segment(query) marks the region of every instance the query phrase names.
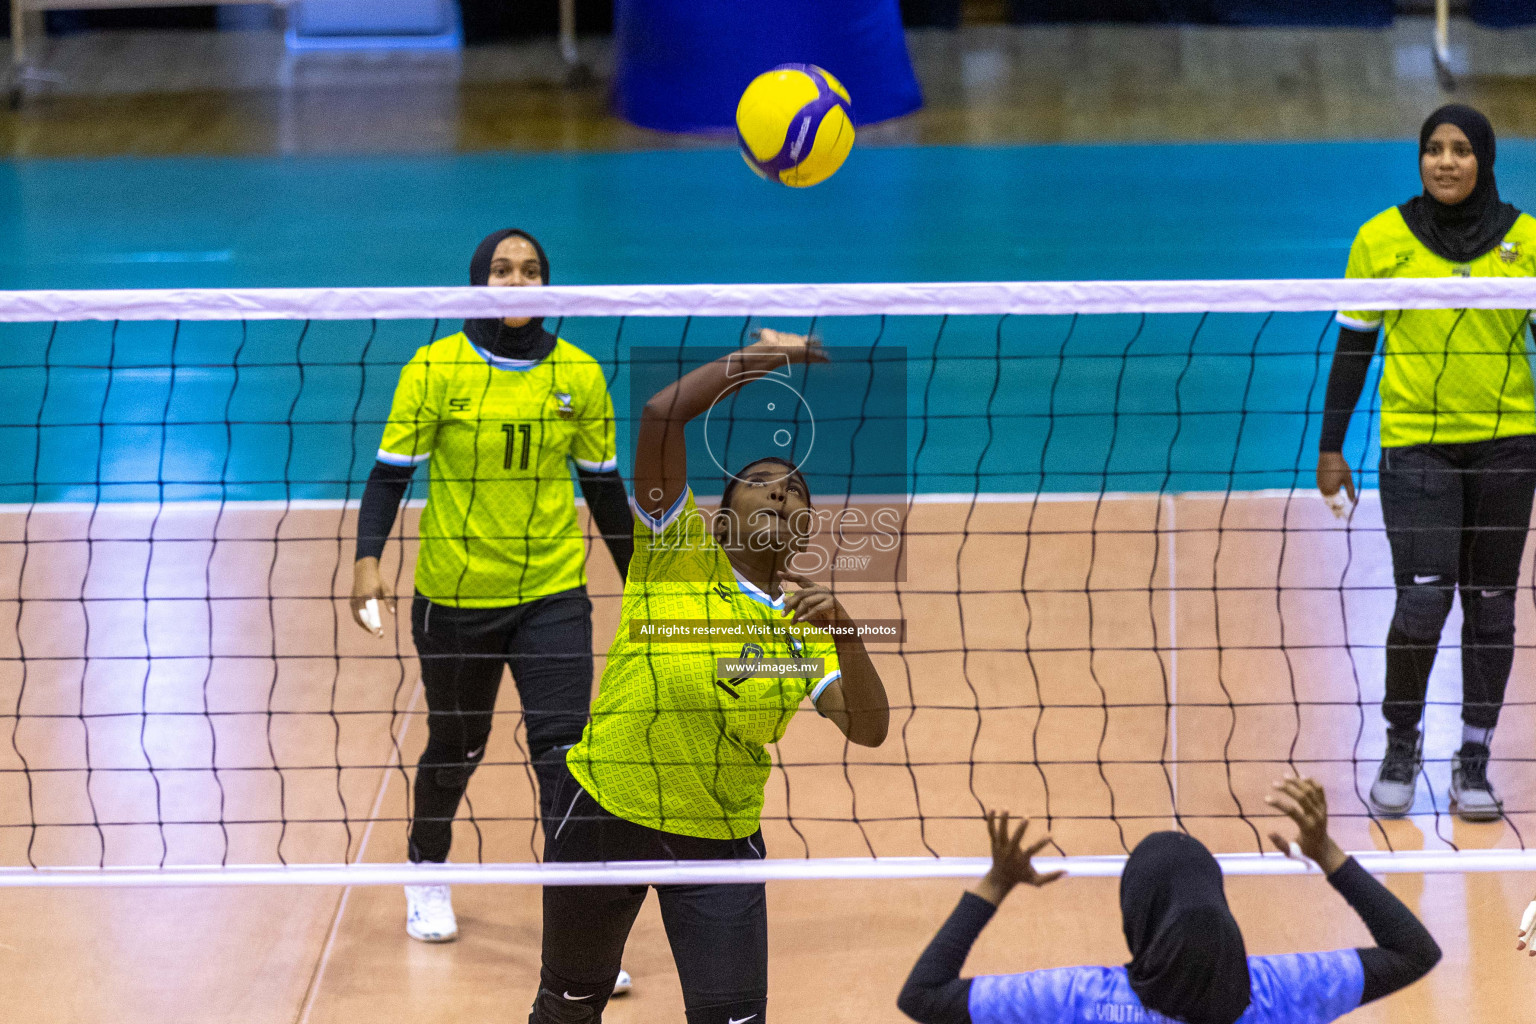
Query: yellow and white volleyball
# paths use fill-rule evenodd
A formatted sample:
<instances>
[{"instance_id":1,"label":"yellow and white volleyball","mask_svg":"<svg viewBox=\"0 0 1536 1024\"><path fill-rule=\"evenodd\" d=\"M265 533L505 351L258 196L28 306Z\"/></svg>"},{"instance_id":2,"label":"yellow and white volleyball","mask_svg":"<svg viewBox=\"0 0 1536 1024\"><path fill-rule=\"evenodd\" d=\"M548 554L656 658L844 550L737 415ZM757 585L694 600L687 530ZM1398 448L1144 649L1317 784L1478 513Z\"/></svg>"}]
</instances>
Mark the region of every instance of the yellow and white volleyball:
<instances>
[{"instance_id":1,"label":"yellow and white volleyball","mask_svg":"<svg viewBox=\"0 0 1536 1024\"><path fill-rule=\"evenodd\" d=\"M741 152L748 165L761 177L793 187L807 187L824 181L837 171L849 154L855 138L849 93L833 75L811 64L786 64L760 75L749 84L738 104L736 118Z\"/></svg>"}]
</instances>

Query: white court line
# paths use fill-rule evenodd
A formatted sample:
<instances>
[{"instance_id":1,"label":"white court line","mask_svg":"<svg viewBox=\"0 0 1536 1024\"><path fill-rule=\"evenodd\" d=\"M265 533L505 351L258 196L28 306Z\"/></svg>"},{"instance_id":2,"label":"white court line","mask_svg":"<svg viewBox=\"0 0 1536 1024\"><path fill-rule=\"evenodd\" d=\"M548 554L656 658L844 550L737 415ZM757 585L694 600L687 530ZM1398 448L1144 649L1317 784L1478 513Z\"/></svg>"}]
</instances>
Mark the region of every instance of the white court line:
<instances>
[{"instance_id":1,"label":"white court line","mask_svg":"<svg viewBox=\"0 0 1536 1024\"><path fill-rule=\"evenodd\" d=\"M354 862L360 864L379 815L392 772L396 765L397 752L403 749L403 743L418 702L424 691L422 683L418 680L402 721L382 777ZM306 993L297 1024L308 1024L333 952L341 923L353 887L348 885L341 894L321 957Z\"/></svg>"},{"instance_id":2,"label":"white court line","mask_svg":"<svg viewBox=\"0 0 1536 1024\"><path fill-rule=\"evenodd\" d=\"M1178 658L1176 548L1176 506L1173 495L1167 495L1168 515L1167 544L1168 555L1169 661L1169 737L1172 766L1171 785L1175 827L1178 821L1179 805L1178 712Z\"/></svg>"}]
</instances>

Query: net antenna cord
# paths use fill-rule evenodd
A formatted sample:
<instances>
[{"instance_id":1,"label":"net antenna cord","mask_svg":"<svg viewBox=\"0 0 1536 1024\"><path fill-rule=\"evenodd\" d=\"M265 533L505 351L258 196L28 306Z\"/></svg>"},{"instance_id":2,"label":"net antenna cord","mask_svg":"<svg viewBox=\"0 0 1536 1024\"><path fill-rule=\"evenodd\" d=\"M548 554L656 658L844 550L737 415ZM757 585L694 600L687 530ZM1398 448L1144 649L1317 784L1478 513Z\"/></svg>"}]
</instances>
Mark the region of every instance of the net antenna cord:
<instances>
[{"instance_id":1,"label":"net antenna cord","mask_svg":"<svg viewBox=\"0 0 1536 1024\"><path fill-rule=\"evenodd\" d=\"M577 21L576 0L559 0L559 26L558 35L561 58L565 68L565 87L573 89L581 89L595 85L599 79L580 58L577 42Z\"/></svg>"},{"instance_id":2,"label":"net antenna cord","mask_svg":"<svg viewBox=\"0 0 1536 1024\"><path fill-rule=\"evenodd\" d=\"M772 859L763 861L668 861L550 864L333 864L163 868L0 868L0 887L134 887L455 884L602 885L743 883L840 879L887 880L934 878L979 879L992 864L988 858L891 857L885 858ZM1359 852L1352 854L1372 874L1536 871L1536 850L1491 849L1450 851ZM1304 859L1277 854L1217 854L1226 875L1292 875L1321 873L1317 867ZM1119 877L1127 858L1123 856L1036 858L1038 869L1047 872L1061 869L1076 877Z\"/></svg>"},{"instance_id":3,"label":"net antenna cord","mask_svg":"<svg viewBox=\"0 0 1536 1024\"><path fill-rule=\"evenodd\" d=\"M1455 91L1456 81L1450 67L1451 60L1449 38L1450 0L1436 0L1435 18L1433 43L1431 47L1435 73L1441 88L1447 91Z\"/></svg>"}]
</instances>

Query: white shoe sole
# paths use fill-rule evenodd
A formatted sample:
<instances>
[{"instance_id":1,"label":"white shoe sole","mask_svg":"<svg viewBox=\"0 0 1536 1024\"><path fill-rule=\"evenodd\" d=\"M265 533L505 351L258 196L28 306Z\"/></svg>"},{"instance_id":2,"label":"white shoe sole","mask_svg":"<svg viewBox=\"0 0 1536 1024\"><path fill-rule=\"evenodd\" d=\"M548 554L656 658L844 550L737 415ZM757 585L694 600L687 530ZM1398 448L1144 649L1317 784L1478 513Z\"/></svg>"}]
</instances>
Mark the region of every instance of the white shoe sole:
<instances>
[{"instance_id":1,"label":"white shoe sole","mask_svg":"<svg viewBox=\"0 0 1536 1024\"><path fill-rule=\"evenodd\" d=\"M451 942L456 940L458 936L458 930L445 934L420 932L407 924L407 935L417 941L435 944Z\"/></svg>"},{"instance_id":2,"label":"white shoe sole","mask_svg":"<svg viewBox=\"0 0 1536 1024\"><path fill-rule=\"evenodd\" d=\"M1371 810L1379 817L1394 819L1408 816L1412 809L1416 793L1406 802L1401 804L1387 805L1378 801L1373 793L1368 793L1367 802Z\"/></svg>"},{"instance_id":3,"label":"white shoe sole","mask_svg":"<svg viewBox=\"0 0 1536 1024\"><path fill-rule=\"evenodd\" d=\"M1450 810L1464 821L1471 823L1482 823L1497 822L1503 818L1502 807L1486 808L1488 807L1463 808L1457 798L1453 794L1450 799Z\"/></svg>"}]
</instances>

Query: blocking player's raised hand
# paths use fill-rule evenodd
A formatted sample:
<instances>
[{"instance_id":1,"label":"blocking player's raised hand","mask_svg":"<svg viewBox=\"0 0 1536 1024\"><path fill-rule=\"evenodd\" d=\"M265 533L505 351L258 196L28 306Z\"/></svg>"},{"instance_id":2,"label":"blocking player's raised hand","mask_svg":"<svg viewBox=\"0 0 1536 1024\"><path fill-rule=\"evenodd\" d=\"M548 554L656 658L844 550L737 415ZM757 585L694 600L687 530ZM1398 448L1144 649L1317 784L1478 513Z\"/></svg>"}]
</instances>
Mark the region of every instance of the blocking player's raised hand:
<instances>
[{"instance_id":1,"label":"blocking player's raised hand","mask_svg":"<svg viewBox=\"0 0 1536 1024\"><path fill-rule=\"evenodd\" d=\"M1282 812L1298 826L1299 834L1294 843L1306 857L1316 863L1326 874L1331 875L1348 860L1347 856L1328 833L1328 814L1326 794L1322 786L1312 779L1292 776L1275 782L1272 787L1278 792L1265 798L1266 803ZM1270 832L1270 840L1280 852L1290 856L1291 844L1277 832Z\"/></svg>"},{"instance_id":2,"label":"blocking player's raised hand","mask_svg":"<svg viewBox=\"0 0 1536 1024\"><path fill-rule=\"evenodd\" d=\"M1047 832L1025 847L1023 841L1031 823L1026 817L1016 829L1010 830L1010 812L988 810L985 814L993 865L973 892L996 905L1018 884L1042 887L1062 877L1066 872L1061 869L1043 874L1035 869L1032 859L1051 842L1052 838Z\"/></svg>"}]
</instances>

